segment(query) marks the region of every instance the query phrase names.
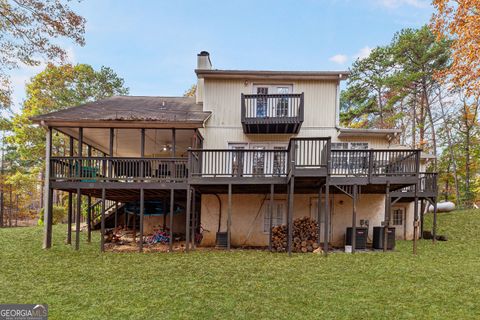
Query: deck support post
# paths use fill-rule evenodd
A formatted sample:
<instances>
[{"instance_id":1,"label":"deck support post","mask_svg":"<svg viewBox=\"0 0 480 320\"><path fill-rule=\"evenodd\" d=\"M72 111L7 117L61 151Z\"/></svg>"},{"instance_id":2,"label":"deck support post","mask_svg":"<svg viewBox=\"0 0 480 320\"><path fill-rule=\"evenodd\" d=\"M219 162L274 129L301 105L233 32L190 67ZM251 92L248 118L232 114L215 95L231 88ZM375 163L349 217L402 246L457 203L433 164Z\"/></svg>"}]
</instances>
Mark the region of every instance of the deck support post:
<instances>
[{"instance_id":1,"label":"deck support post","mask_svg":"<svg viewBox=\"0 0 480 320\"><path fill-rule=\"evenodd\" d=\"M140 227L139 225L140 229L139 241L138 246L139 252L141 252L143 251L143 247L144 227L144 188L140 188Z\"/></svg>"},{"instance_id":2,"label":"deck support post","mask_svg":"<svg viewBox=\"0 0 480 320\"><path fill-rule=\"evenodd\" d=\"M227 250L230 250L231 248L231 232L232 212L232 184L228 184L228 203L227 222Z\"/></svg>"},{"instance_id":3,"label":"deck support post","mask_svg":"<svg viewBox=\"0 0 480 320\"><path fill-rule=\"evenodd\" d=\"M416 255L417 253L417 246L418 226L418 184L417 182L414 186L414 225L413 244L413 254Z\"/></svg>"},{"instance_id":4,"label":"deck support post","mask_svg":"<svg viewBox=\"0 0 480 320\"><path fill-rule=\"evenodd\" d=\"M390 191L390 182L387 182L386 188L385 205L384 219L383 234L383 251L386 252L388 247L388 230L390 222L390 208L391 204Z\"/></svg>"},{"instance_id":5,"label":"deck support post","mask_svg":"<svg viewBox=\"0 0 480 320\"><path fill-rule=\"evenodd\" d=\"M171 189L170 192L170 201L169 220L169 251L172 252L173 250L173 221L174 201L174 189Z\"/></svg>"},{"instance_id":6,"label":"deck support post","mask_svg":"<svg viewBox=\"0 0 480 320\"><path fill-rule=\"evenodd\" d=\"M420 233L419 238L422 239L423 239L424 227L424 221L425 205L425 201L422 197L422 200L420 200Z\"/></svg>"},{"instance_id":7,"label":"deck support post","mask_svg":"<svg viewBox=\"0 0 480 320\"><path fill-rule=\"evenodd\" d=\"M73 208L73 196L72 192L68 192L67 209L67 239L66 243L69 244L71 244L72 236L72 229L71 231L72 226Z\"/></svg>"},{"instance_id":8,"label":"deck support post","mask_svg":"<svg viewBox=\"0 0 480 320\"><path fill-rule=\"evenodd\" d=\"M357 207L358 187L358 185L353 185L352 204L352 231L351 240L352 248L352 252L355 253L356 249L356 225Z\"/></svg>"},{"instance_id":9,"label":"deck support post","mask_svg":"<svg viewBox=\"0 0 480 320\"><path fill-rule=\"evenodd\" d=\"M135 210L133 212L133 241L135 244L136 240L136 230L137 232L136 227L136 209L137 209L135 206Z\"/></svg>"},{"instance_id":10,"label":"deck support post","mask_svg":"<svg viewBox=\"0 0 480 320\"><path fill-rule=\"evenodd\" d=\"M92 219L92 215L91 204L92 206L91 200L91 196L87 196L87 220L87 242L90 243L91 241L91 235Z\"/></svg>"},{"instance_id":11,"label":"deck support post","mask_svg":"<svg viewBox=\"0 0 480 320\"><path fill-rule=\"evenodd\" d=\"M191 227L190 225L192 221L191 220L191 195L192 191L190 185L188 185L187 188L186 193L187 191L186 198L186 228L185 233L186 237L185 244L185 248L187 253L189 252L190 244L190 231Z\"/></svg>"},{"instance_id":12,"label":"deck support post","mask_svg":"<svg viewBox=\"0 0 480 320\"><path fill-rule=\"evenodd\" d=\"M100 247L100 251L103 252L105 251L105 206L106 191L105 188L102 188L102 193L101 212L101 232Z\"/></svg>"},{"instance_id":13,"label":"deck support post","mask_svg":"<svg viewBox=\"0 0 480 320\"><path fill-rule=\"evenodd\" d=\"M46 249L51 248L52 244L52 235L53 213L52 211L53 207L53 191L50 187L50 159L52 151L52 128L49 126L46 135L46 156L45 161L46 165L46 169L44 181L44 235L43 248Z\"/></svg>"},{"instance_id":14,"label":"deck support post","mask_svg":"<svg viewBox=\"0 0 480 320\"><path fill-rule=\"evenodd\" d=\"M324 228L324 255L327 256L328 254L329 247L328 243L329 239L329 233L330 213L330 198L329 194L330 188L330 183L329 176L326 177L325 188L325 207Z\"/></svg>"},{"instance_id":15,"label":"deck support post","mask_svg":"<svg viewBox=\"0 0 480 320\"><path fill-rule=\"evenodd\" d=\"M67 244L71 244L72 236L72 232L71 227L72 229L73 209L73 196L72 192L68 192L68 199L67 220L67 227L68 225L67 234ZM72 136L70 136L69 139L69 156L72 157L74 156L74 140ZM72 172L69 172L69 175L72 176ZM69 170L73 170L71 168L71 166Z\"/></svg>"},{"instance_id":16,"label":"deck support post","mask_svg":"<svg viewBox=\"0 0 480 320\"><path fill-rule=\"evenodd\" d=\"M269 211L269 250L271 253L272 249L272 233L273 223L272 218L273 220L274 201L274 184L271 184L270 189Z\"/></svg>"},{"instance_id":17,"label":"deck support post","mask_svg":"<svg viewBox=\"0 0 480 320\"><path fill-rule=\"evenodd\" d=\"M115 201L115 219L114 228L117 229L118 225L118 201Z\"/></svg>"},{"instance_id":18,"label":"deck support post","mask_svg":"<svg viewBox=\"0 0 480 320\"><path fill-rule=\"evenodd\" d=\"M288 190L289 195L288 196L288 239L287 246L288 250L288 254L290 257L292 252L293 234L293 226L294 204L294 176L292 176L290 180L290 184Z\"/></svg>"},{"instance_id":19,"label":"deck support post","mask_svg":"<svg viewBox=\"0 0 480 320\"><path fill-rule=\"evenodd\" d=\"M91 241L91 232L92 224L91 205L91 196L88 196L87 199L87 215L86 219L87 229L87 242L90 243ZM87 156L90 158L92 155L92 147L89 145L87 145ZM89 159L88 163L88 166L91 166L91 161Z\"/></svg>"},{"instance_id":20,"label":"deck support post","mask_svg":"<svg viewBox=\"0 0 480 320\"><path fill-rule=\"evenodd\" d=\"M167 197L163 197L163 231L166 231L166 224L167 208Z\"/></svg>"},{"instance_id":21,"label":"deck support post","mask_svg":"<svg viewBox=\"0 0 480 320\"><path fill-rule=\"evenodd\" d=\"M432 241L434 245L436 242L436 238L437 220L437 201L436 197L432 197L433 203L433 218L432 235Z\"/></svg>"},{"instance_id":22,"label":"deck support post","mask_svg":"<svg viewBox=\"0 0 480 320\"><path fill-rule=\"evenodd\" d=\"M75 250L79 250L80 238L80 227L81 205L81 192L80 188L77 188L77 204L76 202L77 207L75 221L76 219L76 231L75 246ZM77 150L78 157L82 157L83 151L83 128L81 127L79 128L78 129L78 152ZM81 178L83 174L82 169L83 171L83 165L82 160L79 160L77 164L78 168L78 174L80 178Z\"/></svg>"},{"instance_id":23,"label":"deck support post","mask_svg":"<svg viewBox=\"0 0 480 320\"><path fill-rule=\"evenodd\" d=\"M321 198L322 200L322 192L324 187L323 185L319 187L318 197L317 206L317 222L318 226L317 235L317 243L320 247L321 241L321 225L322 207L322 203Z\"/></svg>"},{"instance_id":24,"label":"deck support post","mask_svg":"<svg viewBox=\"0 0 480 320\"><path fill-rule=\"evenodd\" d=\"M76 227L75 232L76 232L75 237L75 250L79 250L80 240L80 225L81 207L82 197L80 188L77 188L77 193L76 210L75 223Z\"/></svg>"},{"instance_id":25,"label":"deck support post","mask_svg":"<svg viewBox=\"0 0 480 320\"><path fill-rule=\"evenodd\" d=\"M195 238L196 234L196 223L197 219L196 204L196 191L193 187L192 190L192 218L191 235L191 239L192 247L191 245L192 250L196 248Z\"/></svg>"}]
</instances>

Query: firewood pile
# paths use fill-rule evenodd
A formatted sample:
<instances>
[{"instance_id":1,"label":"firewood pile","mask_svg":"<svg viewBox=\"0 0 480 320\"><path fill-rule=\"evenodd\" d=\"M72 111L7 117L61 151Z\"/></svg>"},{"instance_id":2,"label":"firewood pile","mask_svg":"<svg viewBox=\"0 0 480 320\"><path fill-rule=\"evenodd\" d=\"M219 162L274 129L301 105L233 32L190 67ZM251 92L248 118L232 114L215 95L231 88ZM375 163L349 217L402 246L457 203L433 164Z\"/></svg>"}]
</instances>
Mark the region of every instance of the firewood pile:
<instances>
[{"instance_id":1,"label":"firewood pile","mask_svg":"<svg viewBox=\"0 0 480 320\"><path fill-rule=\"evenodd\" d=\"M312 252L320 250L317 242L318 236L318 226L317 222L308 217L304 217L302 218L298 218L293 221L293 234L292 251L302 253ZM283 252L287 251L288 237L288 230L286 225L280 225L272 227L272 251Z\"/></svg>"}]
</instances>

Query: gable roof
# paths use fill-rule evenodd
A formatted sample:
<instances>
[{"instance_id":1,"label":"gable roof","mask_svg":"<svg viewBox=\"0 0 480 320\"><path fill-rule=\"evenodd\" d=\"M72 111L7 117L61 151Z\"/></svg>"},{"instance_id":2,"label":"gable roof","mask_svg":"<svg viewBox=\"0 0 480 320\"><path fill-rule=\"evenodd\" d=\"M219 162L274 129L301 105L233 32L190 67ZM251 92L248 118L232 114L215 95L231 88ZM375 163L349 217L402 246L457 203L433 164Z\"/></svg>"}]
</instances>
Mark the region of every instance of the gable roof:
<instances>
[{"instance_id":1,"label":"gable roof","mask_svg":"<svg viewBox=\"0 0 480 320\"><path fill-rule=\"evenodd\" d=\"M203 126L204 121L207 120L211 113L203 111L203 104L196 104L194 97L157 97L135 96L116 96L106 99L92 102L62 110L38 116L31 118L34 122L46 124L66 123L73 122L77 123L82 122L93 122L97 123L102 122L150 122L160 124L182 124L199 127Z\"/></svg>"}]
</instances>

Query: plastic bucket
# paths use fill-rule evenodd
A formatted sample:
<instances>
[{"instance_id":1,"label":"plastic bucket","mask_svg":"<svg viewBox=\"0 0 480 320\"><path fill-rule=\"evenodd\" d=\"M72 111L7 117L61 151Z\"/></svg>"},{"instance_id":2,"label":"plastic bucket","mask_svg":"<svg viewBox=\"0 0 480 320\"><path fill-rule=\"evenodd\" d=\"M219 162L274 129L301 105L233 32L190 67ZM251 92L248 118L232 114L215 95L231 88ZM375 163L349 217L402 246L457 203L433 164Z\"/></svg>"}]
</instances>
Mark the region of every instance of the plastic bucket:
<instances>
[{"instance_id":1,"label":"plastic bucket","mask_svg":"<svg viewBox=\"0 0 480 320\"><path fill-rule=\"evenodd\" d=\"M350 245L345 245L345 253L352 253L352 246Z\"/></svg>"}]
</instances>

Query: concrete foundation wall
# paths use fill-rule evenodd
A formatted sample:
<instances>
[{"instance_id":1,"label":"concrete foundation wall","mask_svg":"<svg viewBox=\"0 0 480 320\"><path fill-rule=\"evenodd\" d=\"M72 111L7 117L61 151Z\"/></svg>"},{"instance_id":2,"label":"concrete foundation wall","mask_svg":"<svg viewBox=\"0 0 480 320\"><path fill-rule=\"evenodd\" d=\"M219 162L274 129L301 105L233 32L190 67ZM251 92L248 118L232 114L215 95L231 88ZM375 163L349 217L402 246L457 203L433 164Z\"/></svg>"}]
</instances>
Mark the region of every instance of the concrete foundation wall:
<instances>
[{"instance_id":1,"label":"concrete foundation wall","mask_svg":"<svg viewBox=\"0 0 480 320\"><path fill-rule=\"evenodd\" d=\"M232 199L232 215L231 236L232 246L268 246L269 233L264 231L264 215L268 213L269 196L264 194L252 195L241 195L233 194ZM331 243L336 246L343 246L346 228L352 225L352 199L342 194L333 194L330 199L332 206L331 214L330 237ZM373 226L380 226L384 218L385 195L379 194L361 194L358 200L357 209L357 226L360 226L360 220L369 220L369 241L372 240ZM220 208L218 198L214 195L202 195L201 214L201 223L205 230L202 245L207 246L214 246L216 233L218 228ZM309 195L295 195L294 202L294 218L308 216L316 219L317 212L316 203L319 195L311 194ZM394 207L404 207L406 211L404 224L403 228L398 227L397 239L413 239L413 204L400 204ZM219 195L221 203L221 231L227 231L228 198L226 194ZM275 195L275 202L284 203L284 221L286 224L287 200L287 195ZM323 239L323 226L321 238Z\"/></svg>"},{"instance_id":2,"label":"concrete foundation wall","mask_svg":"<svg viewBox=\"0 0 480 320\"><path fill-rule=\"evenodd\" d=\"M154 231L154 229L158 229L159 227L163 227L163 216L152 216L144 215L144 235L151 235ZM179 214L175 214L173 218L173 233L185 233L186 217L184 212ZM170 220L167 214L166 221L166 225L168 229L169 223Z\"/></svg>"}]
</instances>

